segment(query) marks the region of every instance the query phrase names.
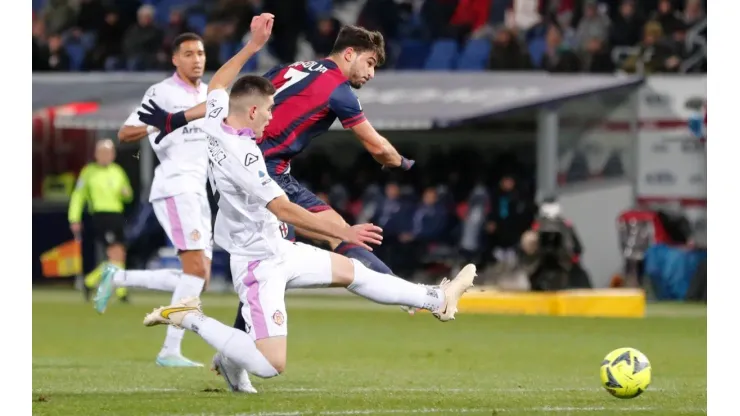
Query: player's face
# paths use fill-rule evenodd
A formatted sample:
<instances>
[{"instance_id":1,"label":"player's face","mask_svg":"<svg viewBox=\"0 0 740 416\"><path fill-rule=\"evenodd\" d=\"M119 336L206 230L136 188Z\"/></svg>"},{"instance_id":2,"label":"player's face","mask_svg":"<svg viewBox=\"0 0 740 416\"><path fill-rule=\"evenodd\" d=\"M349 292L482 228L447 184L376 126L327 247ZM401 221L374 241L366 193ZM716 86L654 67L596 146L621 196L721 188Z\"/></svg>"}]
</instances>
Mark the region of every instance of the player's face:
<instances>
[{"instance_id":1,"label":"player's face","mask_svg":"<svg viewBox=\"0 0 740 416\"><path fill-rule=\"evenodd\" d=\"M112 146L108 146L100 145L95 150L95 158L97 163L101 165L106 166L113 162L115 159L115 150Z\"/></svg>"},{"instance_id":2,"label":"player's face","mask_svg":"<svg viewBox=\"0 0 740 416\"><path fill-rule=\"evenodd\" d=\"M269 96L259 101L259 104L253 107L250 112L250 117L252 120L253 129L255 134L258 138L262 136L266 127L272 118L272 108L274 104L273 96Z\"/></svg>"},{"instance_id":3,"label":"player's face","mask_svg":"<svg viewBox=\"0 0 740 416\"><path fill-rule=\"evenodd\" d=\"M172 60L173 64L181 73L183 75L192 80L200 78L203 76L206 60L206 58L203 44L197 40L190 40L182 43L177 53L174 54Z\"/></svg>"},{"instance_id":4,"label":"player's face","mask_svg":"<svg viewBox=\"0 0 740 416\"><path fill-rule=\"evenodd\" d=\"M367 51L356 55L350 67L349 76L349 81L351 86L356 89L360 88L368 81L374 77L375 68L377 64L377 54L371 51Z\"/></svg>"}]
</instances>

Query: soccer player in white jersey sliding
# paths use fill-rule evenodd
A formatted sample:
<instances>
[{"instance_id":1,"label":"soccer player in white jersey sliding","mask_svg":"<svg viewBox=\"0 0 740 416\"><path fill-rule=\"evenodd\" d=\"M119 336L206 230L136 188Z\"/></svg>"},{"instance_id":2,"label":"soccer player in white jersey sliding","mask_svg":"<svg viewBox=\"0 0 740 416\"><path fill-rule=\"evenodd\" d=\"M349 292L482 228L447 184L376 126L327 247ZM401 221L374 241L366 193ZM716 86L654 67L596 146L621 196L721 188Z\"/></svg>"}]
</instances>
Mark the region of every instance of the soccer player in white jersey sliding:
<instances>
[{"instance_id":1,"label":"soccer player in white jersey sliding","mask_svg":"<svg viewBox=\"0 0 740 416\"><path fill-rule=\"evenodd\" d=\"M149 199L159 222L178 251L183 270L120 270L112 266L104 271L94 303L98 312L103 313L110 297L116 287L136 287L173 292L173 302L186 297L199 296L209 278L212 248L211 214L206 192L208 158L205 134L202 129L203 121L195 121L171 132L166 141L160 141L162 136L170 131L157 132L140 121L136 109L128 118L119 132L120 141L133 141L148 137L160 163L156 169ZM197 34L187 33L177 37L173 44L172 61L177 71L169 78L149 88L142 100L142 105L153 101L162 108L176 111L189 108L205 100L207 93L207 85L201 81L206 61L203 42ZM158 365L170 367L199 367L203 365L185 358L181 352L181 344L184 332L181 328L169 327L164 344L156 359Z\"/></svg>"},{"instance_id":2,"label":"soccer player in white jersey sliding","mask_svg":"<svg viewBox=\"0 0 740 416\"><path fill-rule=\"evenodd\" d=\"M372 271L357 260L311 246L284 240L280 230L283 223L368 248L367 243L381 243L380 229L370 223L350 227L327 221L289 201L284 191L267 174L264 158L255 141L263 132L270 120L275 88L265 77L245 76L236 81L228 94L226 89L234 80L256 48L248 44L217 71L210 83L207 101L207 114L203 127L208 136L209 176L219 195L219 207L215 227L215 242L229 252L234 286L244 306L242 311L246 324L246 333L204 315L199 298L191 297L154 310L143 319L146 326L168 324L194 331L218 351L214 359L214 368L224 377L232 391L255 392L244 370L261 378L274 377L283 372L286 365L288 320L284 298L285 288L305 288L339 286L377 303L401 305L429 310L442 322L454 319L458 301L465 291L472 286L475 275L475 265L466 265L453 281L444 280L439 287L421 286L393 276ZM264 14L252 20L252 33L257 33L265 27L271 31L273 15ZM193 117L197 111L185 111L185 118Z\"/></svg>"}]
</instances>

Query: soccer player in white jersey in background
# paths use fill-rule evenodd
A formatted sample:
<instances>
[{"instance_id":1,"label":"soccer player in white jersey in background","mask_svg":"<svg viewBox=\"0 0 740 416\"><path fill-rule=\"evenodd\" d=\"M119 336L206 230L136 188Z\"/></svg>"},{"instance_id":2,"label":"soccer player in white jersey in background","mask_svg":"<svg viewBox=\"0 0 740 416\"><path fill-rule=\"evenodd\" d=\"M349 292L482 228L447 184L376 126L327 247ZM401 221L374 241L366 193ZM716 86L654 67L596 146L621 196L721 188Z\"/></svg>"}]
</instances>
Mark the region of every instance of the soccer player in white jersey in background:
<instances>
[{"instance_id":1,"label":"soccer player in white jersey in background","mask_svg":"<svg viewBox=\"0 0 740 416\"><path fill-rule=\"evenodd\" d=\"M209 176L219 196L219 209L215 225L215 242L229 252L234 286L244 306L242 312L246 322L246 332L233 328L203 314L199 298L191 297L154 310L144 318L144 324L148 326L167 324L185 328L198 334L218 351L214 359L214 367L224 377L232 391L255 392L245 371L263 378L275 377L285 370L287 355L287 316L284 297L286 288L343 287L356 294L378 303L400 305L430 310L441 322L454 319L458 300L473 283L476 266L466 265L453 281L444 280L439 287L421 286L391 275L372 271L360 262L329 251L282 239L281 222L370 249L366 243L381 243L380 228L370 224L350 226L327 221L289 201L284 191L268 176L263 156L255 141L272 118L271 110L275 88L267 78L247 75L236 81L228 94L226 89L237 77L242 67L259 48L250 42L217 71L210 83L207 101L207 113L203 127L208 136ZM251 25L253 39L271 31L274 16L263 14L254 18ZM195 118L196 109L184 112L186 119Z\"/></svg>"},{"instance_id":2,"label":"soccer player in white jersey in background","mask_svg":"<svg viewBox=\"0 0 740 416\"><path fill-rule=\"evenodd\" d=\"M95 301L95 306L99 313L104 312L113 290L118 286L146 288L173 292L173 301L200 294L209 279L212 248L211 214L206 189L208 159L205 133L202 129L202 121L192 122L172 132L165 141L160 141L166 132L158 132L139 121L136 109L125 122L119 133L119 138L125 142L138 140L147 136L160 162L156 169L149 198L159 222L178 251L183 270L120 270L112 266L104 271ZM197 34L187 33L177 37L173 44L172 61L176 69L173 75L148 89L142 100L142 109L150 102L155 102L158 106L175 111L189 108L205 100L207 93L207 85L201 81L205 67L206 57L202 40ZM203 366L186 358L181 354L181 344L184 332L181 328L169 327L164 344L156 359L157 365L173 367Z\"/></svg>"}]
</instances>

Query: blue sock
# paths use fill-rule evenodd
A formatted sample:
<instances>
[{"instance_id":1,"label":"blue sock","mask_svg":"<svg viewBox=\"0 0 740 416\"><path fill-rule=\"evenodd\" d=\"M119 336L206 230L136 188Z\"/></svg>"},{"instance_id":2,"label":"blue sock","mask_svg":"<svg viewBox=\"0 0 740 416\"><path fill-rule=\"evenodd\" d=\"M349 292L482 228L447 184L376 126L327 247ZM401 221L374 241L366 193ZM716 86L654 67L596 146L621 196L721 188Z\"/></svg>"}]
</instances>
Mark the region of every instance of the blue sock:
<instances>
[{"instance_id":1,"label":"blue sock","mask_svg":"<svg viewBox=\"0 0 740 416\"><path fill-rule=\"evenodd\" d=\"M334 252L338 253L350 258L356 259L368 268L376 272L390 275L394 275L390 268L371 252L357 245L342 242L335 248Z\"/></svg>"}]
</instances>

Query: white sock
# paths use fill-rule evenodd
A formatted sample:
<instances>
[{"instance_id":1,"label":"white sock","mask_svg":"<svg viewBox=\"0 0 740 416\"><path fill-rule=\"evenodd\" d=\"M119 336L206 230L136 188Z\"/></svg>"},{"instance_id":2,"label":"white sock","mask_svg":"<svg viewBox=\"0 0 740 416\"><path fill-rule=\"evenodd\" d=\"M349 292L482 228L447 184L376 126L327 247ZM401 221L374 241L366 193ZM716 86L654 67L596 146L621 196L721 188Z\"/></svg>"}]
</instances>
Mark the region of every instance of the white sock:
<instances>
[{"instance_id":1,"label":"white sock","mask_svg":"<svg viewBox=\"0 0 740 416\"><path fill-rule=\"evenodd\" d=\"M434 311L442 306L444 299L444 292L438 288L415 284L391 275L383 274L371 270L355 259L351 259L354 265L354 281L346 288L351 292L380 304L403 305Z\"/></svg>"},{"instance_id":2,"label":"white sock","mask_svg":"<svg viewBox=\"0 0 740 416\"><path fill-rule=\"evenodd\" d=\"M119 270L114 275L114 282L116 286L133 287L143 288L155 290L170 291L174 291L180 280L181 272L173 269L162 269L160 270Z\"/></svg>"},{"instance_id":3,"label":"white sock","mask_svg":"<svg viewBox=\"0 0 740 416\"><path fill-rule=\"evenodd\" d=\"M181 273L176 286L174 290L171 303L174 304L187 297L199 296L204 286L205 280L201 278L187 274ZM173 326L169 326L163 346L158 356L164 356L181 355L181 345L184 334L184 330Z\"/></svg>"},{"instance_id":4,"label":"white sock","mask_svg":"<svg viewBox=\"0 0 740 416\"><path fill-rule=\"evenodd\" d=\"M200 335L206 342L233 362L250 373L262 378L268 378L280 375L277 371L257 348L255 343L247 333L224 324L214 319L198 313L190 313L183 318L182 326Z\"/></svg>"}]
</instances>

